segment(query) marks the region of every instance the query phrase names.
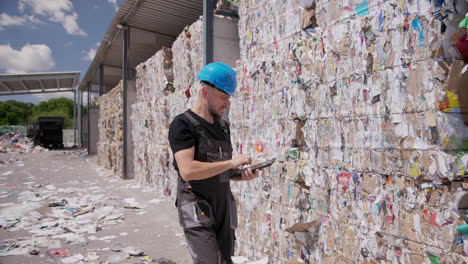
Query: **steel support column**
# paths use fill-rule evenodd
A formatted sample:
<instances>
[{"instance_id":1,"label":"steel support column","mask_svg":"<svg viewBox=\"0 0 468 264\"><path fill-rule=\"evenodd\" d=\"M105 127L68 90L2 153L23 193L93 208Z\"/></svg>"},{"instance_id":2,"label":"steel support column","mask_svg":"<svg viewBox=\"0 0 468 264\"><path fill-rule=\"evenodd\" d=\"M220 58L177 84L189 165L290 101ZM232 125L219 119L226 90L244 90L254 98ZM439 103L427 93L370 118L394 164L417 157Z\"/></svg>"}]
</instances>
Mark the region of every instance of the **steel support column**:
<instances>
[{"instance_id":1,"label":"steel support column","mask_svg":"<svg viewBox=\"0 0 468 264\"><path fill-rule=\"evenodd\" d=\"M76 95L77 90L75 89L73 92L73 107L73 132L74 142L73 146L75 147L77 142L76 137L77 137L76 133L76 129L77 123L76 125L77 119L77 93Z\"/></svg>"},{"instance_id":2,"label":"steel support column","mask_svg":"<svg viewBox=\"0 0 468 264\"><path fill-rule=\"evenodd\" d=\"M83 122L82 117L83 117L81 114L80 120L80 138L82 148L84 145L83 138L84 140L83 133ZM84 106L83 101L84 103L83 96L84 92L82 91L80 91L80 111ZM79 112L81 113L81 111Z\"/></svg>"},{"instance_id":3,"label":"steel support column","mask_svg":"<svg viewBox=\"0 0 468 264\"><path fill-rule=\"evenodd\" d=\"M82 116L82 92L83 91L79 90L79 86L77 86L76 90L78 102L77 107L77 122L78 132L77 130L78 140L77 138L78 147L81 147L82 145L82 140L81 142L82 134L82 122L81 124Z\"/></svg>"},{"instance_id":4,"label":"steel support column","mask_svg":"<svg viewBox=\"0 0 468 264\"><path fill-rule=\"evenodd\" d=\"M123 112L123 167L122 178L125 179L127 178L127 167L128 169L127 162L127 122L127 91L128 87L127 86L129 62L128 59L129 37L130 36L128 27L124 25L123 34L123 54L122 76L123 90L122 94Z\"/></svg>"},{"instance_id":5,"label":"steel support column","mask_svg":"<svg viewBox=\"0 0 468 264\"><path fill-rule=\"evenodd\" d=\"M203 56L203 65L213 62L213 24L214 18L213 14L215 7L215 0L203 0L203 19L204 23L203 38L204 45Z\"/></svg>"},{"instance_id":6,"label":"steel support column","mask_svg":"<svg viewBox=\"0 0 468 264\"><path fill-rule=\"evenodd\" d=\"M104 77L104 66L101 62L100 67L100 71L99 88L99 95L100 97L103 93Z\"/></svg>"},{"instance_id":7,"label":"steel support column","mask_svg":"<svg viewBox=\"0 0 468 264\"><path fill-rule=\"evenodd\" d=\"M89 82L88 81L87 99L87 132L88 130L87 139L87 144L88 156L90 153L90 99L91 83Z\"/></svg>"}]
</instances>

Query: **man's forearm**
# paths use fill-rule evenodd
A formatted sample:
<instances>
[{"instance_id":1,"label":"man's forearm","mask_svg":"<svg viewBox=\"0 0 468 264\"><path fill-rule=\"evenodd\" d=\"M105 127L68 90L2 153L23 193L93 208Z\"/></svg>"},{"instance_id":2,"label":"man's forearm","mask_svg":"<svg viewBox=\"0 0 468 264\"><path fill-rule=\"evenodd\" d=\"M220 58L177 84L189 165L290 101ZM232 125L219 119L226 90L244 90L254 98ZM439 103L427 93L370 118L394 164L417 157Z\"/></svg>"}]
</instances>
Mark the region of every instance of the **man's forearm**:
<instances>
[{"instance_id":1,"label":"man's forearm","mask_svg":"<svg viewBox=\"0 0 468 264\"><path fill-rule=\"evenodd\" d=\"M181 174L182 178L186 181L196 180L200 180L209 178L224 172L232 168L231 161L229 160L225 161L209 162L202 162L194 160L188 164L184 164Z\"/></svg>"}]
</instances>

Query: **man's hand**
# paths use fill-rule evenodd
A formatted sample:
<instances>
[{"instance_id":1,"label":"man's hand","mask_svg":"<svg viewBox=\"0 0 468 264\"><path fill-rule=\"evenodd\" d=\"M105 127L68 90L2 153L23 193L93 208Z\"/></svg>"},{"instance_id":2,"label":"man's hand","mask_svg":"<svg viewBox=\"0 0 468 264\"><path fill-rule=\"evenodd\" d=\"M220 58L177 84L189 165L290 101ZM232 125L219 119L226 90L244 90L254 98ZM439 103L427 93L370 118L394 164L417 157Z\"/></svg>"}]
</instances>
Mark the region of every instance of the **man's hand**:
<instances>
[{"instance_id":1,"label":"man's hand","mask_svg":"<svg viewBox=\"0 0 468 264\"><path fill-rule=\"evenodd\" d=\"M251 180L257 177L260 171L260 170L256 169L254 173L251 168L247 168L247 169L242 170L241 174L242 180L246 181Z\"/></svg>"},{"instance_id":2,"label":"man's hand","mask_svg":"<svg viewBox=\"0 0 468 264\"><path fill-rule=\"evenodd\" d=\"M236 155L230 160L232 169L237 168L245 164L250 164L252 160L249 155Z\"/></svg>"}]
</instances>

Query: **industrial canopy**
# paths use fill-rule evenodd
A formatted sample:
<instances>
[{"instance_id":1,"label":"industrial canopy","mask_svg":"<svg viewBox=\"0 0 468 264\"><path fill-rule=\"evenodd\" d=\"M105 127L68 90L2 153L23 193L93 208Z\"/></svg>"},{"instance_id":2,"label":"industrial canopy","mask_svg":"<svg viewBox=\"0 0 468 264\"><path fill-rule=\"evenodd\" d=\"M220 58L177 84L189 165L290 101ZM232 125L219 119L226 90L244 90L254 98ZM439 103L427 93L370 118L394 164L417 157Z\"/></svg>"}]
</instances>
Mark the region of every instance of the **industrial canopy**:
<instances>
[{"instance_id":1,"label":"industrial canopy","mask_svg":"<svg viewBox=\"0 0 468 264\"><path fill-rule=\"evenodd\" d=\"M43 93L68 92L74 92L80 77L80 72L56 72L54 73L41 73L19 74L6 74L0 75L0 95L13 95L26 94Z\"/></svg>"},{"instance_id":2,"label":"industrial canopy","mask_svg":"<svg viewBox=\"0 0 468 264\"><path fill-rule=\"evenodd\" d=\"M153 55L164 46L171 47L173 43L186 26L190 25L197 20L203 13L203 1L199 0L180 1L172 0L124 0L107 30L92 62L79 86L80 91L85 91L89 88L91 92L99 92L100 86L100 80L102 79L103 93L115 87L122 78L124 28L129 28L128 67L130 70L134 69L137 65L145 61Z\"/></svg>"}]
</instances>

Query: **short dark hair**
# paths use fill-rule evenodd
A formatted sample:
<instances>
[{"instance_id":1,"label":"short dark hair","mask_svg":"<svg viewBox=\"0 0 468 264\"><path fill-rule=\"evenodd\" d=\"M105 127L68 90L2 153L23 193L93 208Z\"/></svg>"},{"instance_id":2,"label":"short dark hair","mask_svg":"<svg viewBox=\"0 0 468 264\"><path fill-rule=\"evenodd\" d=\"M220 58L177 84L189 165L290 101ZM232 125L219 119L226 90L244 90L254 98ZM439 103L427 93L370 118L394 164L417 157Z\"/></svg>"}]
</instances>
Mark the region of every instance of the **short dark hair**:
<instances>
[{"instance_id":1,"label":"short dark hair","mask_svg":"<svg viewBox=\"0 0 468 264\"><path fill-rule=\"evenodd\" d=\"M228 93L221 89L220 89L213 84L207 81L200 81L201 84L207 85L220 91L224 93L229 95Z\"/></svg>"}]
</instances>

